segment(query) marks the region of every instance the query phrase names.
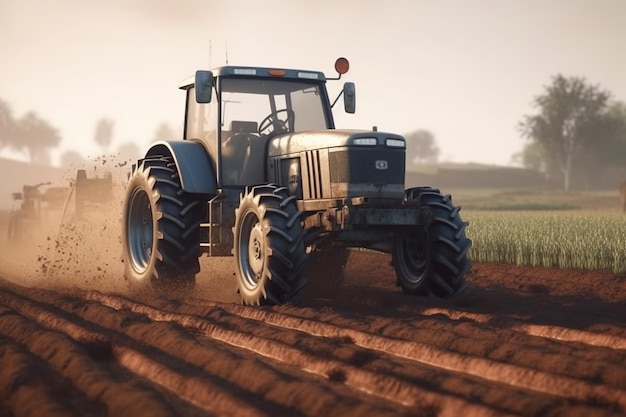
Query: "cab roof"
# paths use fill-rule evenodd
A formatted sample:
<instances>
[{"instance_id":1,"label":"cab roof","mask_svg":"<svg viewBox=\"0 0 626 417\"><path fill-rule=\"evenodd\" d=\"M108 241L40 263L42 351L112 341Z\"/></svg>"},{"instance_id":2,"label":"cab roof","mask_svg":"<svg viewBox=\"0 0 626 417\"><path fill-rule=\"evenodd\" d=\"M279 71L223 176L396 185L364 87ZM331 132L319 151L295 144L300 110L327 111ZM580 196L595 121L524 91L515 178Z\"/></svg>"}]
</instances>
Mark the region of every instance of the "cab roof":
<instances>
[{"instance_id":1,"label":"cab roof","mask_svg":"<svg viewBox=\"0 0 626 417\"><path fill-rule=\"evenodd\" d=\"M259 67L239 66L222 66L211 70L213 77L239 77L252 78L256 77L263 78L276 78L298 80L306 80L327 81L324 73L317 71L292 69ZM194 85L195 76L191 76L180 83L179 88L184 90L188 89Z\"/></svg>"}]
</instances>

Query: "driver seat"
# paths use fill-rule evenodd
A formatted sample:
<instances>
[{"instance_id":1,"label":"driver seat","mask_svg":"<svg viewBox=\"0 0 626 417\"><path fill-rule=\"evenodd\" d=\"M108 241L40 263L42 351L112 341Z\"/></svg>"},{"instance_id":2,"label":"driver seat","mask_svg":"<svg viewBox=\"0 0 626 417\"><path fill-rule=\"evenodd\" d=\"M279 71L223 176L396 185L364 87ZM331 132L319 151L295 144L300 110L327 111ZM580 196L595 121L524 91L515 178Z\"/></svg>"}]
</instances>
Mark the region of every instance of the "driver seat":
<instances>
[{"instance_id":1,"label":"driver seat","mask_svg":"<svg viewBox=\"0 0 626 417\"><path fill-rule=\"evenodd\" d=\"M244 121L232 120L231 123L231 135L237 135L241 134L244 135L248 135L252 134L256 135L258 131L258 127L257 122L251 121Z\"/></svg>"},{"instance_id":2,"label":"driver seat","mask_svg":"<svg viewBox=\"0 0 626 417\"><path fill-rule=\"evenodd\" d=\"M230 185L239 184L244 167L245 161L249 152L249 146L257 137L257 122L245 121L232 120L230 126L230 137L223 143L222 154L224 165L224 173L227 181Z\"/></svg>"}]
</instances>

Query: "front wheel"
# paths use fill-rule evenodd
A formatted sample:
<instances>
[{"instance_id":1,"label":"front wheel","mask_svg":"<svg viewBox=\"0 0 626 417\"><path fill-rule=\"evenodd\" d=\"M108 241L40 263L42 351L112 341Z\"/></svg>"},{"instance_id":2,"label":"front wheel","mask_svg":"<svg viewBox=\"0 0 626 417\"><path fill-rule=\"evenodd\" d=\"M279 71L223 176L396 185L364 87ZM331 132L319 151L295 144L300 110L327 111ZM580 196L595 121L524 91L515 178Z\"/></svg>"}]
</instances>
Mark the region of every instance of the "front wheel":
<instances>
[{"instance_id":1,"label":"front wheel","mask_svg":"<svg viewBox=\"0 0 626 417\"><path fill-rule=\"evenodd\" d=\"M123 257L125 264L125 274L133 290L152 288L162 290L173 288L180 289L189 289L195 285L195 276L199 270L201 205L200 201L182 190L175 163L171 157L156 156L144 159L130 180L125 200L122 225Z\"/></svg>"},{"instance_id":2,"label":"front wheel","mask_svg":"<svg viewBox=\"0 0 626 417\"><path fill-rule=\"evenodd\" d=\"M465 275L471 267L467 254L471 246L471 241L466 237L465 230L467 223L463 222L459 213L460 207L453 206L450 195L442 195L439 190L428 187L408 189L404 198L423 207L431 208L432 222L424 227L417 227L410 231L409 235L395 242L392 254L392 258L397 277L397 283L405 293L416 295L428 295L440 297L448 297L458 295L466 288Z\"/></svg>"},{"instance_id":3,"label":"front wheel","mask_svg":"<svg viewBox=\"0 0 626 417\"><path fill-rule=\"evenodd\" d=\"M234 240L234 254L237 265L236 272L239 293L244 304L253 305L271 305L284 303L295 298L305 286L304 267L307 257L304 244L305 231L301 224L301 215L296 206L295 196L290 196L286 188L269 184L247 188L240 198L240 204L235 213L235 223L233 228Z\"/></svg>"}]
</instances>

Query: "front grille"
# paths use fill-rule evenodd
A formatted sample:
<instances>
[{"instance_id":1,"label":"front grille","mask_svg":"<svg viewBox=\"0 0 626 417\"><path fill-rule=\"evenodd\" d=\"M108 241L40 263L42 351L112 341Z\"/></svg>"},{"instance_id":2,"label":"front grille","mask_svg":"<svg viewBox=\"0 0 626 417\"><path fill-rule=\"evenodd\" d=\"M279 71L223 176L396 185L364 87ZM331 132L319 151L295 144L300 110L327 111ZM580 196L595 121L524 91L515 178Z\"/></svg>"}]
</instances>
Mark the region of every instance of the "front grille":
<instances>
[{"instance_id":1,"label":"front grille","mask_svg":"<svg viewBox=\"0 0 626 417\"><path fill-rule=\"evenodd\" d=\"M322 181L321 177L322 173L322 167L321 167L319 150L306 151L306 162L307 172L306 179L308 183L308 189L309 193L308 198L313 199L317 199L322 198Z\"/></svg>"},{"instance_id":2,"label":"front grille","mask_svg":"<svg viewBox=\"0 0 626 417\"><path fill-rule=\"evenodd\" d=\"M405 166L405 154L404 149L392 149L375 147L364 149L349 148L329 153L330 172L331 182L336 183L369 184L375 185L398 184L404 184Z\"/></svg>"}]
</instances>

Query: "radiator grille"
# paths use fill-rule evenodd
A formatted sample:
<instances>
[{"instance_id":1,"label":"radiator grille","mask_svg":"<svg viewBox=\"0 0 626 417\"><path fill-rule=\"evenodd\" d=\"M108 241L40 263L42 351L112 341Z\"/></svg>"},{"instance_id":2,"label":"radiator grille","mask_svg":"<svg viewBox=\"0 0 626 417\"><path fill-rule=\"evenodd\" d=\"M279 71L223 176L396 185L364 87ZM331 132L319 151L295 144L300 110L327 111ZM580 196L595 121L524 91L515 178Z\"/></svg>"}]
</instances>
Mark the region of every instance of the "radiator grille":
<instances>
[{"instance_id":1,"label":"radiator grille","mask_svg":"<svg viewBox=\"0 0 626 417\"><path fill-rule=\"evenodd\" d=\"M405 155L404 150L394 150L377 148L363 149L356 149L352 148L329 153L330 171L330 177L332 183L372 184L376 185L395 184L403 184L405 172Z\"/></svg>"},{"instance_id":2,"label":"radiator grille","mask_svg":"<svg viewBox=\"0 0 626 417\"><path fill-rule=\"evenodd\" d=\"M313 199L317 199L322 198L322 169L320 161L320 155L318 149L313 151L307 151L306 156L307 178L302 180L305 180L308 186L308 198Z\"/></svg>"}]
</instances>

